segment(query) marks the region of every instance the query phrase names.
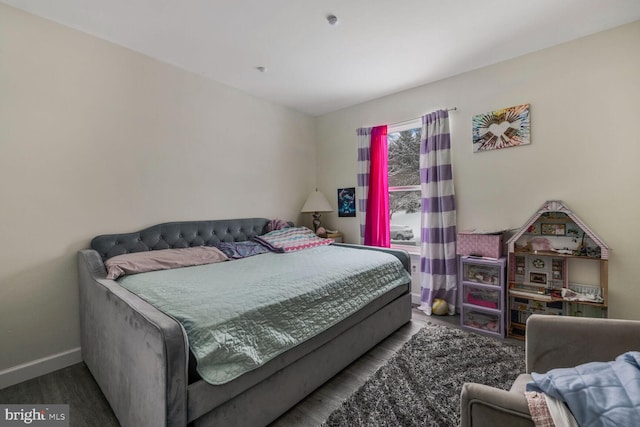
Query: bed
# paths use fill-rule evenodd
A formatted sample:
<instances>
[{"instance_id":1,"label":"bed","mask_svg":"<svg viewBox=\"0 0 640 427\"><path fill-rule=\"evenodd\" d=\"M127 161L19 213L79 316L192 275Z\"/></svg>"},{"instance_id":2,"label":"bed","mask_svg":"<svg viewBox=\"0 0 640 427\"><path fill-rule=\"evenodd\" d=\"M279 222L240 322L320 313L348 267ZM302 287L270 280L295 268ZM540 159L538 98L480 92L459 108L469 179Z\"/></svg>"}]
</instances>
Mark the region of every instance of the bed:
<instances>
[{"instance_id":1,"label":"bed","mask_svg":"<svg viewBox=\"0 0 640 427\"><path fill-rule=\"evenodd\" d=\"M394 331L411 319L411 308L409 274L401 283L386 290L336 322L328 324L308 338L281 352L253 369L214 384L204 380L189 341L190 325L185 326L178 320L180 316L170 315L125 287L123 281L107 279L106 260L122 254L165 249L214 246L224 242L244 242L264 234L270 220L265 218L177 222L159 224L137 232L98 236L91 241L91 249L79 251L80 316L82 357L123 426L191 426L264 425L268 424ZM383 253L392 255L400 261L402 270L411 271L408 255L403 251L334 243L308 253L320 257L350 252L361 258L374 258ZM264 265L278 262L278 254L273 254L268 258L254 257ZM240 266L240 261L224 262L225 267ZM195 266L180 270L198 271Z\"/></svg>"}]
</instances>

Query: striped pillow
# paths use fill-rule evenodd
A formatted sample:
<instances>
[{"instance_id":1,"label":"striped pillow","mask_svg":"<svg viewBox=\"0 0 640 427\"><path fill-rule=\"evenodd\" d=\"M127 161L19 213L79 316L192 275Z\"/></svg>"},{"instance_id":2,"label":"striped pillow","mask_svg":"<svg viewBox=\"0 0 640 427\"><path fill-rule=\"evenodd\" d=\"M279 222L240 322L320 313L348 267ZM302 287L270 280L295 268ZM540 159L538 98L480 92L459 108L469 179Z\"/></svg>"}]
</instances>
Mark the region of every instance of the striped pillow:
<instances>
[{"instance_id":1,"label":"striped pillow","mask_svg":"<svg viewBox=\"0 0 640 427\"><path fill-rule=\"evenodd\" d=\"M332 239L321 238L317 236L309 229L305 227L292 227L270 232L263 235L252 238L273 251L282 253L295 251L320 246L328 245L334 242Z\"/></svg>"}]
</instances>

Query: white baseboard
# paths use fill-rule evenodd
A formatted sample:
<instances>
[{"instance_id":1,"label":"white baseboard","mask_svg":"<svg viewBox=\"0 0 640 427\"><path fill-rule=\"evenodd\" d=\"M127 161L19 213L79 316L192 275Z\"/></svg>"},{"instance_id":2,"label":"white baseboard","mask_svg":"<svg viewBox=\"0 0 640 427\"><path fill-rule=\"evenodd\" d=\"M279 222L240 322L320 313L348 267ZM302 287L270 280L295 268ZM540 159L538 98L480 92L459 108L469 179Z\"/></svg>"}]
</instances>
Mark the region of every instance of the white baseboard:
<instances>
[{"instance_id":1,"label":"white baseboard","mask_svg":"<svg viewBox=\"0 0 640 427\"><path fill-rule=\"evenodd\" d=\"M411 293L411 298L412 304L420 306L421 304L420 294L415 293Z\"/></svg>"},{"instance_id":2,"label":"white baseboard","mask_svg":"<svg viewBox=\"0 0 640 427\"><path fill-rule=\"evenodd\" d=\"M52 355L6 369L0 371L0 389L8 387L72 365L82 361L80 346L57 354Z\"/></svg>"}]
</instances>

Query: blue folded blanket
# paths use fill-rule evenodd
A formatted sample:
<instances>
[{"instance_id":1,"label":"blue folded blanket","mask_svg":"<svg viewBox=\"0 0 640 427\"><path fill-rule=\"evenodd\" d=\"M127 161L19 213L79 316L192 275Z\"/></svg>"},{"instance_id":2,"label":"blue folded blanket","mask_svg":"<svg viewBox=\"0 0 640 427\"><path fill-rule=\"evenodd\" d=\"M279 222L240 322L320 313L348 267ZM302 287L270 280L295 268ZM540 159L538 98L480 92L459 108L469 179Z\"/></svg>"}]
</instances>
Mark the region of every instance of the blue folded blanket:
<instances>
[{"instance_id":1,"label":"blue folded blanket","mask_svg":"<svg viewBox=\"0 0 640 427\"><path fill-rule=\"evenodd\" d=\"M628 352L619 356L612 362L593 362L577 366L573 368L564 368L554 369L545 374L532 373L533 381L526 386L527 391L533 391L542 392L565 402L581 427L612 426L630 426L640 424L640 352Z\"/></svg>"}]
</instances>

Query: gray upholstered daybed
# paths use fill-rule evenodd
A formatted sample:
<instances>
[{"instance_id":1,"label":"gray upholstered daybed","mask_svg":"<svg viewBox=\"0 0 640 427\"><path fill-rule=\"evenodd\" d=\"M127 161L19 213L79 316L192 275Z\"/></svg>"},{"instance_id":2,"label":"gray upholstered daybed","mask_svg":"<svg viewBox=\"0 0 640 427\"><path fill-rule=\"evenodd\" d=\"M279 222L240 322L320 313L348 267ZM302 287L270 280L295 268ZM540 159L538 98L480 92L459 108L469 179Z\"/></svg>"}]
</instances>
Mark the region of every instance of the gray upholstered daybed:
<instances>
[{"instance_id":1,"label":"gray upholstered daybed","mask_svg":"<svg viewBox=\"0 0 640 427\"><path fill-rule=\"evenodd\" d=\"M213 245L223 241L244 241L264 233L268 218L164 223L133 233L99 236L92 240L92 248L79 252L79 268L82 356L122 425L127 426L183 426L188 425L247 426L268 424L398 328L411 319L410 286L408 282L385 293L338 323L274 358L265 364L225 384L211 385L196 374L185 328L179 322L120 285L119 281L106 279L105 260L124 253L163 249ZM335 245L345 247L387 252L397 257L409 272L409 259L406 252L353 245Z\"/></svg>"}]
</instances>

